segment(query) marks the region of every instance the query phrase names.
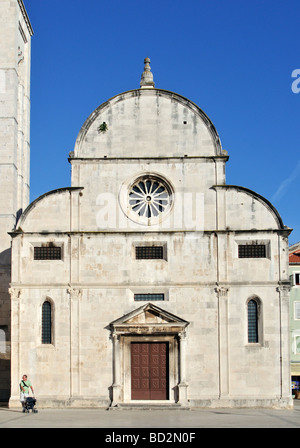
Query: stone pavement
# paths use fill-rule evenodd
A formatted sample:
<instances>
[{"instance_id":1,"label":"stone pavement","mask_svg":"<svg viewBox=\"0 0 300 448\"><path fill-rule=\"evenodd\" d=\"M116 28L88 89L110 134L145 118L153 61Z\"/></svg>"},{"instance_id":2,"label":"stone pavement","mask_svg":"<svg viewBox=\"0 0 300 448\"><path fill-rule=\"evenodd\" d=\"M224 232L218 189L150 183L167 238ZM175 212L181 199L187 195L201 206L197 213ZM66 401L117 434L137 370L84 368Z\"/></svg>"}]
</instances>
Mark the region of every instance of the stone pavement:
<instances>
[{"instance_id":1,"label":"stone pavement","mask_svg":"<svg viewBox=\"0 0 300 448\"><path fill-rule=\"evenodd\" d=\"M38 414L23 414L19 409L0 408L0 428L104 428L104 434L116 434L115 428L143 428L147 431L159 432L159 428L170 429L177 431L181 428L187 428L190 434L193 428L300 428L300 400L294 400L294 408L290 410L283 410L259 408L213 408L205 408L189 410L122 410L108 411L104 409L38 409Z\"/></svg>"}]
</instances>

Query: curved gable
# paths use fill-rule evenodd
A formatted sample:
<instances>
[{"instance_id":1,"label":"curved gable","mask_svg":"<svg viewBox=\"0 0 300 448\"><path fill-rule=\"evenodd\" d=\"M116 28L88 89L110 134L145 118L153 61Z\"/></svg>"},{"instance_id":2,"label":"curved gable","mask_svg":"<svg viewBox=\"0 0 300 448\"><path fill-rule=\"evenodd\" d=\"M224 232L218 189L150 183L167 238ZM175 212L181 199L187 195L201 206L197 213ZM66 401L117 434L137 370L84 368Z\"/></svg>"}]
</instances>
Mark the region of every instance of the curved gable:
<instances>
[{"instance_id":1,"label":"curved gable","mask_svg":"<svg viewBox=\"0 0 300 448\"><path fill-rule=\"evenodd\" d=\"M201 156L206 157L222 155L220 139L214 126L206 114L197 106L186 98L169 91L157 89L139 89L129 91L116 96L101 105L91 114L82 127L77 138L74 150L74 158L91 158L118 157L122 158L135 157L166 157Z\"/></svg>"},{"instance_id":2,"label":"curved gable","mask_svg":"<svg viewBox=\"0 0 300 448\"><path fill-rule=\"evenodd\" d=\"M267 199L253 191L244 187L231 185L220 185L213 188L226 190L226 196L225 200L226 208L226 228L233 230L251 230L258 229L262 230L279 229L284 229L285 227L281 218L277 210Z\"/></svg>"},{"instance_id":3,"label":"curved gable","mask_svg":"<svg viewBox=\"0 0 300 448\"><path fill-rule=\"evenodd\" d=\"M24 232L28 231L33 232L57 232L70 231L70 200L72 191L79 191L83 188L67 187L50 191L39 197L26 208L19 220L16 227L20 230Z\"/></svg>"}]
</instances>

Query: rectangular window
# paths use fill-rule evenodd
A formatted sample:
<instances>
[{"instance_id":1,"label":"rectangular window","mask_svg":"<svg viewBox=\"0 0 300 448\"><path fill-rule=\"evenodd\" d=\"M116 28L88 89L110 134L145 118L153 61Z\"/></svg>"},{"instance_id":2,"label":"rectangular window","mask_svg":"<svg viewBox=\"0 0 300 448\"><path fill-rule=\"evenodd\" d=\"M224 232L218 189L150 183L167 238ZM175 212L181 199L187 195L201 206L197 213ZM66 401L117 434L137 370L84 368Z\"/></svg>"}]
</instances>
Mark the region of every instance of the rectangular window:
<instances>
[{"instance_id":1,"label":"rectangular window","mask_svg":"<svg viewBox=\"0 0 300 448\"><path fill-rule=\"evenodd\" d=\"M294 319L296 320L300 320L300 302L294 302Z\"/></svg>"},{"instance_id":2,"label":"rectangular window","mask_svg":"<svg viewBox=\"0 0 300 448\"><path fill-rule=\"evenodd\" d=\"M290 282L291 282L291 286L300 286L300 274L299 272L295 272L289 276Z\"/></svg>"},{"instance_id":3,"label":"rectangular window","mask_svg":"<svg viewBox=\"0 0 300 448\"><path fill-rule=\"evenodd\" d=\"M164 301L164 294L134 294L134 300L137 301Z\"/></svg>"},{"instance_id":4,"label":"rectangular window","mask_svg":"<svg viewBox=\"0 0 300 448\"><path fill-rule=\"evenodd\" d=\"M295 336L295 349L294 353L297 354L299 354L300 352L300 336Z\"/></svg>"},{"instance_id":5,"label":"rectangular window","mask_svg":"<svg viewBox=\"0 0 300 448\"><path fill-rule=\"evenodd\" d=\"M8 348L7 344L6 340L7 341L8 328L5 324L5 326L1 326L0 324L0 354L6 354L7 348Z\"/></svg>"},{"instance_id":6,"label":"rectangular window","mask_svg":"<svg viewBox=\"0 0 300 448\"><path fill-rule=\"evenodd\" d=\"M136 246L136 259L163 259L163 246Z\"/></svg>"},{"instance_id":7,"label":"rectangular window","mask_svg":"<svg viewBox=\"0 0 300 448\"><path fill-rule=\"evenodd\" d=\"M49 246L44 246L40 247L34 247L34 260L61 260L61 247Z\"/></svg>"},{"instance_id":8,"label":"rectangular window","mask_svg":"<svg viewBox=\"0 0 300 448\"><path fill-rule=\"evenodd\" d=\"M241 258L266 258L266 245L262 244L251 244L241 245L242 244L238 245L238 257Z\"/></svg>"}]
</instances>

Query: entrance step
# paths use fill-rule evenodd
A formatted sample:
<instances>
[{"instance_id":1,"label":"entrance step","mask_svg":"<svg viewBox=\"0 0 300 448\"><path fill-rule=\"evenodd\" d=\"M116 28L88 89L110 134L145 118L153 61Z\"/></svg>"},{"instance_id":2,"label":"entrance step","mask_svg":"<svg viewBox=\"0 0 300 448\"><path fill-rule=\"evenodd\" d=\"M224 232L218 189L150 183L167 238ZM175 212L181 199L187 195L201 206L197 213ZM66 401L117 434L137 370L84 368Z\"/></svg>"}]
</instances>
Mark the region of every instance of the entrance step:
<instances>
[{"instance_id":1,"label":"entrance step","mask_svg":"<svg viewBox=\"0 0 300 448\"><path fill-rule=\"evenodd\" d=\"M154 403L144 402L142 403L119 403L115 405L110 406L110 407L106 409L110 411L117 410L152 410L177 410L181 411L184 410L189 411L191 408L188 406L183 405L176 403Z\"/></svg>"}]
</instances>

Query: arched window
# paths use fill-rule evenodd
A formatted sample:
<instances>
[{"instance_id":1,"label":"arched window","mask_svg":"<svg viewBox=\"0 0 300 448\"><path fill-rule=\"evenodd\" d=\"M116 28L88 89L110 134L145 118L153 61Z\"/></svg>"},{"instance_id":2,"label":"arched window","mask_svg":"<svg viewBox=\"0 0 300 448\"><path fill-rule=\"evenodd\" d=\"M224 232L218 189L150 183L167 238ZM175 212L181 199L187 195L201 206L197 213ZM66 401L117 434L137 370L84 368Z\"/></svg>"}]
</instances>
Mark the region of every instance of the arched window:
<instances>
[{"instance_id":1,"label":"arched window","mask_svg":"<svg viewBox=\"0 0 300 448\"><path fill-rule=\"evenodd\" d=\"M52 308L51 303L47 300L43 303L42 308L42 344L51 344L52 342Z\"/></svg>"},{"instance_id":2,"label":"arched window","mask_svg":"<svg viewBox=\"0 0 300 448\"><path fill-rule=\"evenodd\" d=\"M258 326L258 304L257 300L253 299L250 299L248 303L248 343L258 343L259 341Z\"/></svg>"}]
</instances>

